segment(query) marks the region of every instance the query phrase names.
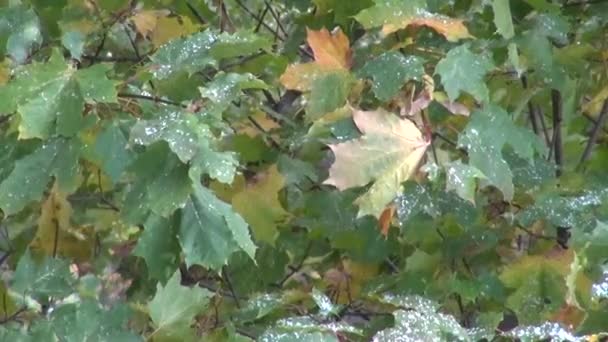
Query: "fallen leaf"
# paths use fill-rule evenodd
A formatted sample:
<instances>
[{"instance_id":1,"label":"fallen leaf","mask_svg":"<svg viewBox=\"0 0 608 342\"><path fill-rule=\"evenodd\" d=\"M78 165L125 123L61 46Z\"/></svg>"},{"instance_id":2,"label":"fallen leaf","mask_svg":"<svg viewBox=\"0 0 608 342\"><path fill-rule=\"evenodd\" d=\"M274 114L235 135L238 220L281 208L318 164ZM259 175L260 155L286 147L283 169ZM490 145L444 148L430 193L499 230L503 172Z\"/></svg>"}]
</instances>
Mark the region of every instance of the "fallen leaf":
<instances>
[{"instance_id":1,"label":"fallen leaf","mask_svg":"<svg viewBox=\"0 0 608 342\"><path fill-rule=\"evenodd\" d=\"M420 161L424 155L429 142L424 139L420 130L409 119L402 119L381 109L374 111L353 110L353 117L355 124L363 134L360 138L337 144L329 145L335 156L335 161L329 171L330 177L326 180L325 184L333 185L342 190L366 185L373 181L374 183L367 192L358 198L356 202L359 206L358 218L365 215L380 216L386 205L396 197L401 191L401 184L413 175Z\"/></svg>"}]
</instances>

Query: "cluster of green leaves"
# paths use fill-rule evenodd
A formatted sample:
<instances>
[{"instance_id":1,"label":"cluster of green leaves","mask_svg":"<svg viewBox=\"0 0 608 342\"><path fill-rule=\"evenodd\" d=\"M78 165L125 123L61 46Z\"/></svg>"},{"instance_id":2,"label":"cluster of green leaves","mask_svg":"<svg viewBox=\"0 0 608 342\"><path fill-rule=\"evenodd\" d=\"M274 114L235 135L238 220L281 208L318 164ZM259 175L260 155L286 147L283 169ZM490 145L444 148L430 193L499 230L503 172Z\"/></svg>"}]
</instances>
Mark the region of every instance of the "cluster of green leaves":
<instances>
[{"instance_id":1,"label":"cluster of green leaves","mask_svg":"<svg viewBox=\"0 0 608 342\"><path fill-rule=\"evenodd\" d=\"M0 337L0 341L420 341L514 339L596 340L608 332L608 152L606 119L608 115L608 2L577 0L286 0L56 0L0 0Z\"/></svg>"}]
</instances>

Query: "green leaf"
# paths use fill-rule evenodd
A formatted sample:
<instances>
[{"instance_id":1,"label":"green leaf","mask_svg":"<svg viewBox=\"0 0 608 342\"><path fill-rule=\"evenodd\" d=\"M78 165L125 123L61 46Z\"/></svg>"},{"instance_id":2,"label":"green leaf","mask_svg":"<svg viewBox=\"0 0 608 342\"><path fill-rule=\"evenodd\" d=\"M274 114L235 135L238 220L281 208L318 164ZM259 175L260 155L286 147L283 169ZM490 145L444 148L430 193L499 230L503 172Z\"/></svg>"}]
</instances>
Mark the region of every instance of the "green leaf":
<instances>
[{"instance_id":1,"label":"green leaf","mask_svg":"<svg viewBox=\"0 0 608 342\"><path fill-rule=\"evenodd\" d=\"M84 151L90 153L87 158L97 163L100 167L110 178L116 184L125 170L134 158L134 153L127 147L128 143L127 138L125 134L118 125L114 124L108 124L102 132L98 135L96 140L90 151Z\"/></svg>"},{"instance_id":2,"label":"green leaf","mask_svg":"<svg viewBox=\"0 0 608 342\"><path fill-rule=\"evenodd\" d=\"M19 111L21 119L19 130L21 139L36 138L47 138L51 136L60 135L68 137L75 135L83 126L83 113L85 101L110 102L116 102L116 95L113 83L106 78L105 73L108 69L100 65L78 71L71 65L65 63L62 56L54 49L51 57L47 63L34 63L26 66L18 72L12 81L0 88L0 110L7 112Z\"/></svg>"},{"instance_id":3,"label":"green leaf","mask_svg":"<svg viewBox=\"0 0 608 342\"><path fill-rule=\"evenodd\" d=\"M167 219L156 215L150 215L144 224L144 230L138 241L137 245L133 251L133 255L142 257L146 262L149 275L152 278L164 282L168 280L178 267L179 261L179 243L177 239L177 226L174 218Z\"/></svg>"},{"instance_id":4,"label":"green leaf","mask_svg":"<svg viewBox=\"0 0 608 342\"><path fill-rule=\"evenodd\" d=\"M207 189L195 183L193 193L188 200L185 207L182 211L179 232L179 240L185 255L187 265L199 264L214 269L220 269L227 261L230 255L236 251L243 250L253 259L255 255L255 246L250 237L247 224L239 214L235 213L229 205L221 201Z\"/></svg>"},{"instance_id":5,"label":"green leaf","mask_svg":"<svg viewBox=\"0 0 608 342\"><path fill-rule=\"evenodd\" d=\"M503 192L505 200L509 201L513 198L514 190L512 179L512 173L502 154L502 150L505 145L510 145L518 156L532 163L535 152L541 155L545 154L545 147L537 136L527 129L515 125L511 120L507 112L495 105L487 105L484 109L472 112L471 120L459 138L458 144L469 151L469 165L478 169L487 179L489 183L495 186Z\"/></svg>"},{"instance_id":6,"label":"green leaf","mask_svg":"<svg viewBox=\"0 0 608 342\"><path fill-rule=\"evenodd\" d=\"M506 39L511 39L514 35L514 30L509 2L509 0L493 0L492 5L493 10L494 14L494 23L497 29L498 33Z\"/></svg>"},{"instance_id":7,"label":"green leaf","mask_svg":"<svg viewBox=\"0 0 608 342\"><path fill-rule=\"evenodd\" d=\"M111 80L107 77L107 73L112 69L112 64L96 64L87 68L80 69L76 72L75 77L78 80L82 95L87 103L99 102L102 103L117 103L117 93L116 88L117 82Z\"/></svg>"},{"instance_id":8,"label":"green leaf","mask_svg":"<svg viewBox=\"0 0 608 342\"><path fill-rule=\"evenodd\" d=\"M366 63L359 73L362 77L373 78L372 89L377 98L383 101L387 101L391 99L407 81L412 80L421 81L424 74L423 60L419 57L415 56L405 56L398 52L393 51L386 52Z\"/></svg>"},{"instance_id":9,"label":"green leaf","mask_svg":"<svg viewBox=\"0 0 608 342\"><path fill-rule=\"evenodd\" d=\"M456 161L449 164L446 169L447 177L446 191L455 190L458 195L462 198L475 204L475 189L476 185L475 178L485 178L485 175L478 169L469 165L464 164L459 160Z\"/></svg>"},{"instance_id":10,"label":"green leaf","mask_svg":"<svg viewBox=\"0 0 608 342\"><path fill-rule=\"evenodd\" d=\"M266 316L282 305L283 303L282 299L280 295L275 293L271 294L265 293L256 296L248 300L248 301L238 314L238 320L245 323L257 320Z\"/></svg>"},{"instance_id":11,"label":"green leaf","mask_svg":"<svg viewBox=\"0 0 608 342\"><path fill-rule=\"evenodd\" d=\"M132 127L130 135L130 140L136 144L148 146L160 140L165 140L173 152L178 156L181 161L185 163L191 160L197 153L201 139L210 139L212 136L208 126L200 123L196 117L178 110L170 110L168 109L160 112L157 118L149 120L140 120Z\"/></svg>"},{"instance_id":12,"label":"green leaf","mask_svg":"<svg viewBox=\"0 0 608 342\"><path fill-rule=\"evenodd\" d=\"M309 317L290 317L278 321L274 327L267 330L258 338L258 341L271 342L279 341L282 342L296 341L317 342L338 342L339 340L335 333L343 333L360 334L359 330L343 322L335 322L324 324L320 324Z\"/></svg>"},{"instance_id":13,"label":"green leaf","mask_svg":"<svg viewBox=\"0 0 608 342\"><path fill-rule=\"evenodd\" d=\"M71 57L77 60L80 60L84 51L85 41L85 36L81 32L77 31L70 31L63 34L62 39L62 43L65 48L70 52Z\"/></svg>"},{"instance_id":14,"label":"green leaf","mask_svg":"<svg viewBox=\"0 0 608 342\"><path fill-rule=\"evenodd\" d=\"M313 165L298 159L294 159L289 157L285 155L280 155L277 162L278 169L284 177L286 185L297 184L307 179L313 182L317 182L318 176L315 169Z\"/></svg>"},{"instance_id":15,"label":"green leaf","mask_svg":"<svg viewBox=\"0 0 608 342\"><path fill-rule=\"evenodd\" d=\"M34 10L25 6L21 5L5 7L5 4L0 11L0 52L4 55L5 50L17 63L24 63L34 48L42 44L43 38L41 32L40 21Z\"/></svg>"},{"instance_id":16,"label":"green leaf","mask_svg":"<svg viewBox=\"0 0 608 342\"><path fill-rule=\"evenodd\" d=\"M124 305L117 305L108 310L101 307L100 304L91 300L86 300L79 303L65 305L60 307L51 314L52 329L59 340L68 342L87 341L123 341L127 342L134 341L142 341L142 338L127 330L128 320L131 313L128 307Z\"/></svg>"},{"instance_id":17,"label":"green leaf","mask_svg":"<svg viewBox=\"0 0 608 342\"><path fill-rule=\"evenodd\" d=\"M210 127L195 116L182 111L163 110L156 119L138 121L132 128L130 138L134 143L147 146L162 140L166 141L171 149L183 163L191 162L189 173L192 180L197 181L204 172L213 178L228 184L232 182L238 165L238 161L235 154L231 152L219 152L214 149L214 137Z\"/></svg>"},{"instance_id":18,"label":"green leaf","mask_svg":"<svg viewBox=\"0 0 608 342\"><path fill-rule=\"evenodd\" d=\"M231 34L225 32L220 34L215 44L211 48L211 55L218 60L252 54L261 50L270 50L272 47L272 42L267 38L252 31L240 30Z\"/></svg>"},{"instance_id":19,"label":"green leaf","mask_svg":"<svg viewBox=\"0 0 608 342\"><path fill-rule=\"evenodd\" d=\"M30 203L40 200L53 175L59 185L60 190L65 193L72 193L78 187L78 176L80 169L78 163L80 152L80 146L76 141L59 138L43 144L32 153L17 161L13 170L0 184L0 207L6 216L17 213Z\"/></svg>"},{"instance_id":20,"label":"green leaf","mask_svg":"<svg viewBox=\"0 0 608 342\"><path fill-rule=\"evenodd\" d=\"M202 32L196 33L187 37L173 40L164 45L153 54L150 58L152 63L151 67L154 77L158 79L165 79L179 72L185 71L192 74L205 68L205 67L215 65L216 61L210 55L211 46L217 41L217 34L209 29Z\"/></svg>"},{"instance_id":21,"label":"green leaf","mask_svg":"<svg viewBox=\"0 0 608 342\"><path fill-rule=\"evenodd\" d=\"M125 200L125 216L130 217L144 214L151 210L160 216L167 217L177 209L183 207L192 190L192 183L188 175L188 167L184 164L173 154L169 150L166 144L158 143L149 147L145 152L141 154L129 168L130 172L138 176L132 184Z\"/></svg>"},{"instance_id":22,"label":"green leaf","mask_svg":"<svg viewBox=\"0 0 608 342\"><path fill-rule=\"evenodd\" d=\"M468 45L464 44L450 50L447 54L445 58L438 62L434 73L440 75L442 83L451 101L456 101L462 92L466 92L470 94L477 100L484 103L489 101L489 91L484 81L484 75L494 67L490 59L485 55L481 55L475 54L469 50Z\"/></svg>"},{"instance_id":23,"label":"green leaf","mask_svg":"<svg viewBox=\"0 0 608 342\"><path fill-rule=\"evenodd\" d=\"M341 72L330 72L312 81L310 97L306 112L306 118L308 122L314 121L326 114L344 106L352 83L348 74Z\"/></svg>"},{"instance_id":24,"label":"green leaf","mask_svg":"<svg viewBox=\"0 0 608 342\"><path fill-rule=\"evenodd\" d=\"M158 284L155 296L148 305L150 316L154 325L155 329L149 338L153 336L155 340L182 341L193 340L195 332L191 327L194 317L206 307L213 294L207 290L197 286L190 288L181 285L181 276L180 271L176 271L166 284L165 286Z\"/></svg>"},{"instance_id":25,"label":"green leaf","mask_svg":"<svg viewBox=\"0 0 608 342\"><path fill-rule=\"evenodd\" d=\"M154 77L159 79L163 79L173 75L178 72L185 71L192 74L203 69L208 66L213 66L217 65L217 60L233 57L251 54L261 49L269 49L271 46L271 42L261 36L248 32L243 31L232 34L224 33L221 34L209 29L184 38L174 40L162 46L155 54L151 56L152 66L151 66Z\"/></svg>"},{"instance_id":26,"label":"green leaf","mask_svg":"<svg viewBox=\"0 0 608 342\"><path fill-rule=\"evenodd\" d=\"M9 289L15 294L14 300L18 300L24 296L29 296L39 301L48 297L53 297L62 298L68 295L73 291L73 287L75 280L70 273L68 261L49 257L45 257L40 263L34 260L29 250L27 250L24 255L20 258Z\"/></svg>"},{"instance_id":27,"label":"green leaf","mask_svg":"<svg viewBox=\"0 0 608 342\"><path fill-rule=\"evenodd\" d=\"M439 338L443 340L449 340L472 341L465 329L461 327L457 320L452 316L436 312L436 304L429 300L421 297L413 296L415 297L404 297L391 298L390 303L409 309L407 310L398 310L393 313L395 317L395 327L378 332L374 337L374 341L379 341L386 342L398 340L405 336L416 341L420 341L433 340Z\"/></svg>"},{"instance_id":28,"label":"green leaf","mask_svg":"<svg viewBox=\"0 0 608 342\"><path fill-rule=\"evenodd\" d=\"M268 89L268 85L251 74L247 73L243 74L219 72L212 81L208 83L203 87L199 88L202 96L211 100L215 105L211 111L213 113L219 116L224 110L230 106L231 102L237 100L241 91L248 89Z\"/></svg>"}]
</instances>

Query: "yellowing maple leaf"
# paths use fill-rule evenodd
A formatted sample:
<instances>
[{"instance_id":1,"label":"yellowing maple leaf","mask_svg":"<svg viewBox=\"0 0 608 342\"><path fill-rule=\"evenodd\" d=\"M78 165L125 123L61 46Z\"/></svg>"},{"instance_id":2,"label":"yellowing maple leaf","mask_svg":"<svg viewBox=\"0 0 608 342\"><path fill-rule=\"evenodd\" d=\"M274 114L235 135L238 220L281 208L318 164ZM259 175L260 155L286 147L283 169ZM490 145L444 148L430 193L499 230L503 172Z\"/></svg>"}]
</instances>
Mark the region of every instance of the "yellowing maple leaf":
<instances>
[{"instance_id":1,"label":"yellowing maple leaf","mask_svg":"<svg viewBox=\"0 0 608 342\"><path fill-rule=\"evenodd\" d=\"M405 19L400 25L387 24L383 26L382 31L385 34L389 34L407 26L426 26L433 29L443 36L449 41L455 42L461 39L472 37L461 19L456 19L448 17L436 15L430 15L427 17L422 17L409 19Z\"/></svg>"},{"instance_id":2,"label":"yellowing maple leaf","mask_svg":"<svg viewBox=\"0 0 608 342\"><path fill-rule=\"evenodd\" d=\"M320 76L333 71L348 71L352 63L352 52L347 36L339 29L333 34L324 28L318 31L307 29L307 41L313 52L314 58L314 62L289 65L280 78L280 82L288 89L303 91L309 90L313 81Z\"/></svg>"},{"instance_id":3,"label":"yellowing maple leaf","mask_svg":"<svg viewBox=\"0 0 608 342\"><path fill-rule=\"evenodd\" d=\"M256 239L273 245L278 233L277 224L284 219L287 213L282 207L277 193L284 187L285 179L278 170L276 165L272 165L266 172L257 175L254 183L250 184L241 192L235 195L232 199L232 203L234 208L245 220L249 224Z\"/></svg>"},{"instance_id":4,"label":"yellowing maple leaf","mask_svg":"<svg viewBox=\"0 0 608 342\"><path fill-rule=\"evenodd\" d=\"M152 32L156 30L157 24L159 18L169 16L170 12L166 10L144 10L146 11L141 11L133 15L131 19L137 31L145 38L149 36Z\"/></svg>"},{"instance_id":5,"label":"yellowing maple leaf","mask_svg":"<svg viewBox=\"0 0 608 342\"><path fill-rule=\"evenodd\" d=\"M358 216L371 215L379 217L388 203L396 197L401 191L401 184L412 176L424 154L429 143L424 139L420 130L409 120L400 118L381 109L374 111L353 110L353 118L356 125L363 134L360 138L329 146L335 155L335 161L329 171L330 176L324 183L336 186L340 190L366 185L373 181L374 183L367 192L358 198L356 202L359 206Z\"/></svg>"},{"instance_id":6,"label":"yellowing maple leaf","mask_svg":"<svg viewBox=\"0 0 608 342\"><path fill-rule=\"evenodd\" d=\"M71 223L72 207L65 195L59 189L56 182L48 196L41 206L41 211L38 221L38 228L35 236L30 245L30 248L35 251L39 251L47 255L61 256L73 258L77 260L88 260L93 249L92 229L82 229L79 231L78 227L73 227Z\"/></svg>"}]
</instances>

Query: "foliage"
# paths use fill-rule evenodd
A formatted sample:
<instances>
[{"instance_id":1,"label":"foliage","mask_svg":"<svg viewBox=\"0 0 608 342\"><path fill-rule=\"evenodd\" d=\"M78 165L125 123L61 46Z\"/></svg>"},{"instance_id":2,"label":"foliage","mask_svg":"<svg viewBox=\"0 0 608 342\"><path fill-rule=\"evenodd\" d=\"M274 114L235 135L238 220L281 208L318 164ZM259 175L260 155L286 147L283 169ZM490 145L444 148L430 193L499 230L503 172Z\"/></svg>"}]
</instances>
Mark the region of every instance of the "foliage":
<instances>
[{"instance_id":1,"label":"foliage","mask_svg":"<svg viewBox=\"0 0 608 342\"><path fill-rule=\"evenodd\" d=\"M608 126L608 29L608 2L580 0L351 0L134 0L0 0L0 305L0 341L358 341L599 340L608 333Z\"/></svg>"}]
</instances>

